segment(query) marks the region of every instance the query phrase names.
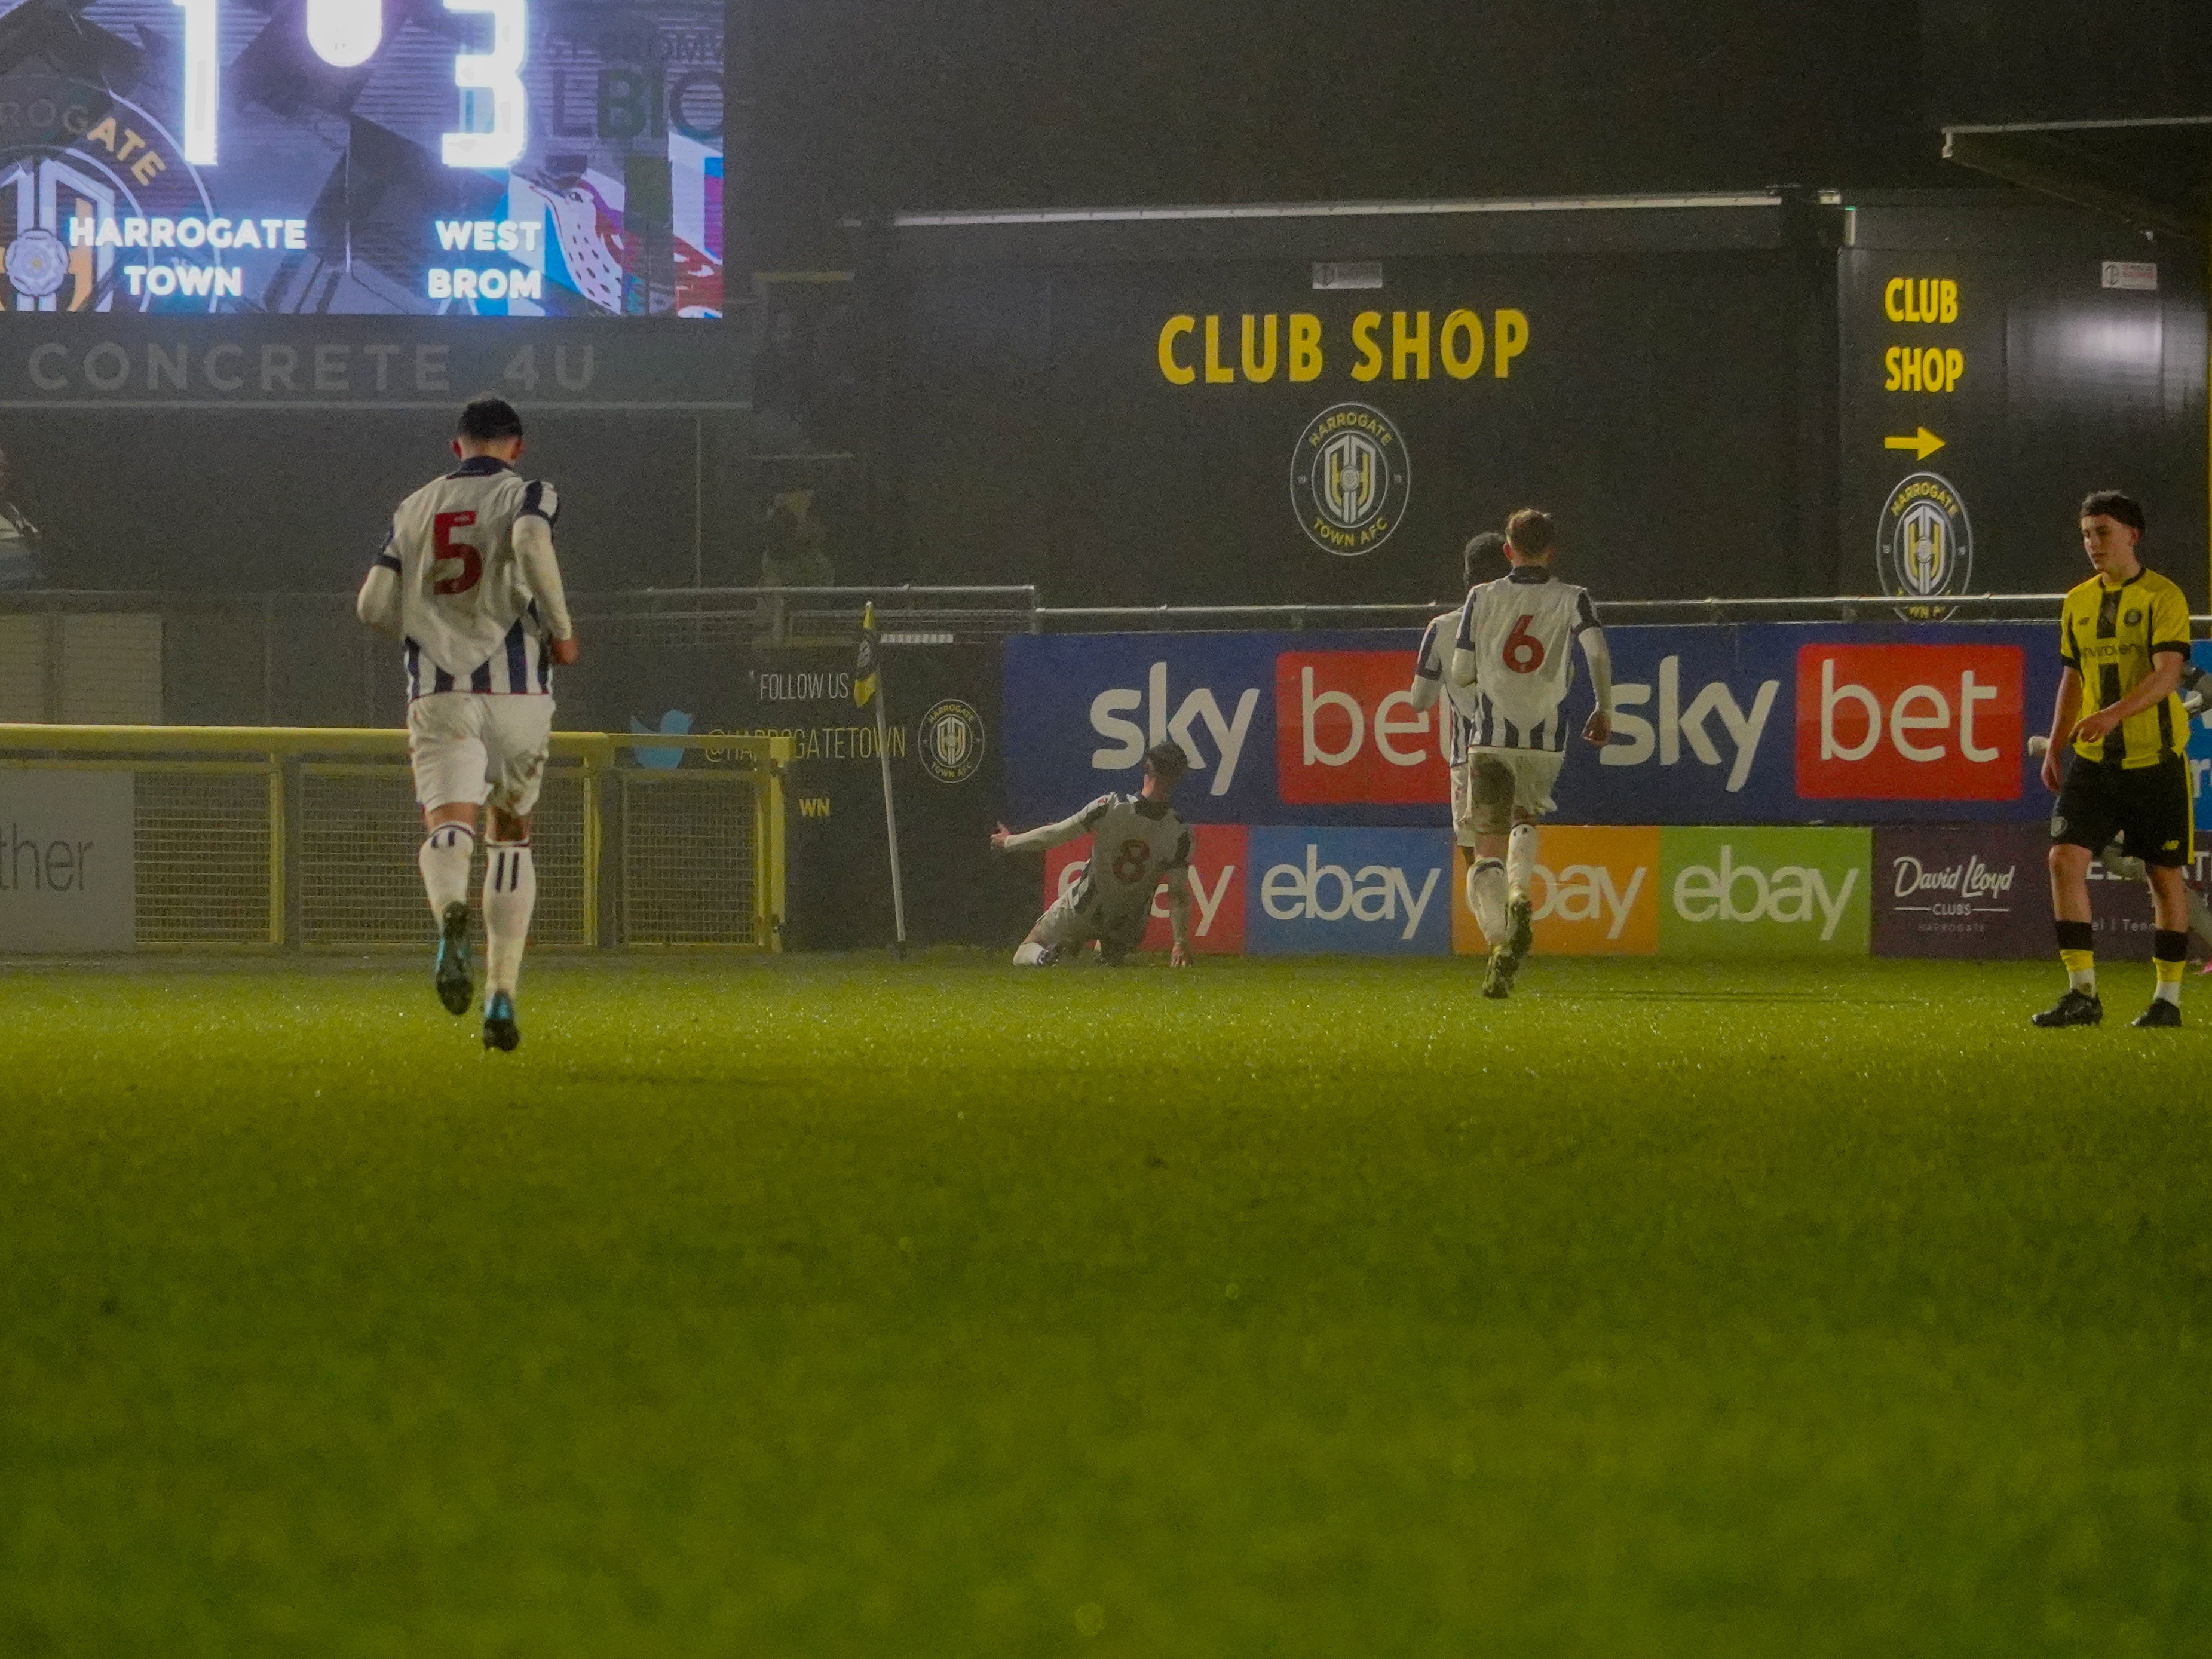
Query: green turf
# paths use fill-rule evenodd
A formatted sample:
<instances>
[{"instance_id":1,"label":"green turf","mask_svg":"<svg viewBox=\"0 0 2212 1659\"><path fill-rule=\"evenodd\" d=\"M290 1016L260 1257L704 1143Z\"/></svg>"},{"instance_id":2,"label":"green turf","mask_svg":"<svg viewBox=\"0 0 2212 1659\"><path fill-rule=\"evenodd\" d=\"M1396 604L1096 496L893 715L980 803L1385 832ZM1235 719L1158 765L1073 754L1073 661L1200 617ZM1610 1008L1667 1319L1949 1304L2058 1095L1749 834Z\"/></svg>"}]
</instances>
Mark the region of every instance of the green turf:
<instances>
[{"instance_id":1,"label":"green turf","mask_svg":"<svg viewBox=\"0 0 2212 1659\"><path fill-rule=\"evenodd\" d=\"M963 958L908 963L544 965L526 986L524 1051L495 1060L434 1003L426 967L15 971L6 982L0 1079L0 1651L10 1656L586 1656L2160 1655L2204 1650L2212 1628L2212 1030L2130 1031L2148 967L2108 970L2109 1028L2045 1035L2024 1021L2057 992L2055 966L1534 964L1508 1007L1477 1001L1474 963L1286 964L1025 974Z\"/></svg>"}]
</instances>

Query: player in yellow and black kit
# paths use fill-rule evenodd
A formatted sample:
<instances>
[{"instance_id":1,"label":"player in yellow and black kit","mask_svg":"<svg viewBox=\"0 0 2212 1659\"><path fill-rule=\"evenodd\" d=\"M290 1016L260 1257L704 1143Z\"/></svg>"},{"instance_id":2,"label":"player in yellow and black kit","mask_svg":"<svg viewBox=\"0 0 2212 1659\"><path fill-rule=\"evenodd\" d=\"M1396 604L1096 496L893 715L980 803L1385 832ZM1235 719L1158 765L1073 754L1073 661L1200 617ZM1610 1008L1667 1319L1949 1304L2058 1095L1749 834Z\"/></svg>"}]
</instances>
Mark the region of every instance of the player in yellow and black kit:
<instances>
[{"instance_id":1,"label":"player in yellow and black kit","mask_svg":"<svg viewBox=\"0 0 2212 1659\"><path fill-rule=\"evenodd\" d=\"M2180 1025L2179 992L2186 959L2188 915L2183 869L2192 860L2192 810L2185 757L2190 722L2175 689L2191 650L2188 605L2177 585L2142 566L2137 549L2146 523L2140 504L2119 492L2098 492L2083 501L2080 520L2084 547L2098 574L2067 593L2061 621L2062 680L2043 770L2044 782L2060 796L2051 822L2051 873L2060 955L2069 974L2069 988L2057 1004L2033 1020L2044 1027L2096 1024L2103 1018L2095 979L2092 912L2086 877L2092 859L2118 834L2147 866L2154 902L2156 992L2149 1007L2131 1024L2142 1028ZM2062 777L2061 759L2070 742L2074 758Z\"/></svg>"}]
</instances>

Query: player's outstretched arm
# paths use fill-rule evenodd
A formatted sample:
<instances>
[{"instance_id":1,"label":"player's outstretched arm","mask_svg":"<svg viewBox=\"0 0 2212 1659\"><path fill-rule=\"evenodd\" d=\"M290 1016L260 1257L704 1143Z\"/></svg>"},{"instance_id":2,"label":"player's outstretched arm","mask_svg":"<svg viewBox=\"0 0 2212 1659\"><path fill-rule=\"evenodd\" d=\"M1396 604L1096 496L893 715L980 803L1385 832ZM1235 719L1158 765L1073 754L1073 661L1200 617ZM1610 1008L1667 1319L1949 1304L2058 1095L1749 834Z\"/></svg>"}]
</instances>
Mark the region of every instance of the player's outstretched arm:
<instances>
[{"instance_id":1,"label":"player's outstretched arm","mask_svg":"<svg viewBox=\"0 0 2212 1659\"><path fill-rule=\"evenodd\" d=\"M1094 807L1089 807L1066 820L1018 834L1009 831L1003 823L999 824L989 840L992 851L1004 854L1038 851L1057 847L1088 833L1094 820Z\"/></svg>"},{"instance_id":2,"label":"player's outstretched arm","mask_svg":"<svg viewBox=\"0 0 2212 1659\"><path fill-rule=\"evenodd\" d=\"M1192 899L1188 868L1179 867L1168 872L1166 878L1173 943L1170 956L1170 965L1178 968L1189 966L1191 961L1190 926Z\"/></svg>"},{"instance_id":3,"label":"player's outstretched arm","mask_svg":"<svg viewBox=\"0 0 2212 1659\"><path fill-rule=\"evenodd\" d=\"M1585 739L1594 745L1602 747L1609 742L1612 727L1613 691L1613 667L1608 646L1601 629L1593 624L1582 629L1577 635L1590 672L1595 693L1595 708L1583 731Z\"/></svg>"}]
</instances>

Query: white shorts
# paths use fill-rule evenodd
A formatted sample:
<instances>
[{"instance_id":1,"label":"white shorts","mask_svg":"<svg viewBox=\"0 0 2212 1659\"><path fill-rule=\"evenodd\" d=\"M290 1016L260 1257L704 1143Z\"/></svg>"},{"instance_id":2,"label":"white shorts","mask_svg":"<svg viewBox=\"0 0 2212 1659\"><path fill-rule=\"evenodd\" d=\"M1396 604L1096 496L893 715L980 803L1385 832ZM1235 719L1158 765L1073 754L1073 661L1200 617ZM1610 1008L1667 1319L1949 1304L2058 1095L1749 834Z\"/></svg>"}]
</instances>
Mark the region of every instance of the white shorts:
<instances>
[{"instance_id":1,"label":"white shorts","mask_svg":"<svg viewBox=\"0 0 2212 1659\"><path fill-rule=\"evenodd\" d=\"M1078 906L1078 888L1061 896L1047 910L1032 930L1031 938L1056 951L1076 951L1095 940L1100 942L1102 958L1115 963L1139 948L1149 921L1149 908L1132 921L1125 918L1119 926L1104 923L1094 909Z\"/></svg>"},{"instance_id":2,"label":"white shorts","mask_svg":"<svg viewBox=\"0 0 2212 1659\"><path fill-rule=\"evenodd\" d=\"M490 805L496 811L516 817L530 816L538 799L548 756L554 701L550 696L497 695L457 691L428 695L416 699L408 708L410 757L419 805L427 811L453 805Z\"/></svg>"},{"instance_id":3,"label":"white shorts","mask_svg":"<svg viewBox=\"0 0 2212 1659\"><path fill-rule=\"evenodd\" d=\"M1472 844L1474 836L1507 834L1516 823L1532 823L1557 809L1551 794L1565 758L1559 751L1480 749L1472 751L1468 763L1451 768L1453 817L1455 833L1463 844Z\"/></svg>"}]
</instances>

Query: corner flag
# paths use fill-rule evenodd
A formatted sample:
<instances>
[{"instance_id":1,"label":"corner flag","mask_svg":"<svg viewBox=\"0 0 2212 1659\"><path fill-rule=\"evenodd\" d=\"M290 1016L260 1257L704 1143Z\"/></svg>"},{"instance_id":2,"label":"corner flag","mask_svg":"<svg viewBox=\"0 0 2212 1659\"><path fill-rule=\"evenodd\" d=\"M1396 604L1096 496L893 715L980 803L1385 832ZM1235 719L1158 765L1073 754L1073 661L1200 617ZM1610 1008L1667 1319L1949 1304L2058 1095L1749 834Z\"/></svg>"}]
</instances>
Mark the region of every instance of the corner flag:
<instances>
[{"instance_id":1,"label":"corner flag","mask_svg":"<svg viewBox=\"0 0 2212 1659\"><path fill-rule=\"evenodd\" d=\"M855 706L866 708L879 690L878 643L872 605L872 602L865 607L854 687Z\"/></svg>"},{"instance_id":2,"label":"corner flag","mask_svg":"<svg viewBox=\"0 0 2212 1659\"><path fill-rule=\"evenodd\" d=\"M879 643L872 602L865 606L853 691L856 706L866 708L872 701L875 707L877 749L884 799L896 930L895 952L900 960L905 957L907 931L896 817L891 773L886 697L882 694Z\"/></svg>"}]
</instances>

